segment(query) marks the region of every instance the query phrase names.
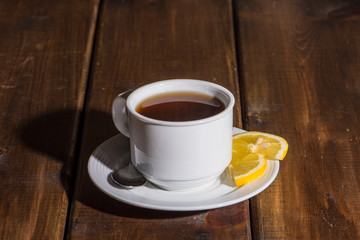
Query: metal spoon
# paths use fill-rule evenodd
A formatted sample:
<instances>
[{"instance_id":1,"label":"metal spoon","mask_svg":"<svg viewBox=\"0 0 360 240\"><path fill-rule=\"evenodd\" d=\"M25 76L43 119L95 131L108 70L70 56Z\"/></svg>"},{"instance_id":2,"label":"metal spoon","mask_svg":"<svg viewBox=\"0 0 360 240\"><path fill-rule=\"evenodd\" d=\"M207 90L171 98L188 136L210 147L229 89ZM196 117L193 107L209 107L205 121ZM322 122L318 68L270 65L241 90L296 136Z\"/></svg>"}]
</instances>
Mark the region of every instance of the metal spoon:
<instances>
[{"instance_id":1,"label":"metal spoon","mask_svg":"<svg viewBox=\"0 0 360 240\"><path fill-rule=\"evenodd\" d=\"M128 188L132 188L144 185L147 181L143 175L135 168L131 161L129 161L129 163L124 167L113 171L110 175L111 178L113 182L123 187Z\"/></svg>"}]
</instances>

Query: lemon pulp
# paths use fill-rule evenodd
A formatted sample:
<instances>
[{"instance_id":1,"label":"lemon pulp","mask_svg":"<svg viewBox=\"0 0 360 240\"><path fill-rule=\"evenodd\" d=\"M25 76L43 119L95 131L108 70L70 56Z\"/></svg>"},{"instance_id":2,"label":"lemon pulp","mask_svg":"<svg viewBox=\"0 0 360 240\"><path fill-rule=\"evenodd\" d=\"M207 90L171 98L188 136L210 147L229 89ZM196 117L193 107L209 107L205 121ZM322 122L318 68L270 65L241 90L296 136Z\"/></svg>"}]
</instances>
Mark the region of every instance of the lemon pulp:
<instances>
[{"instance_id":1,"label":"lemon pulp","mask_svg":"<svg viewBox=\"0 0 360 240\"><path fill-rule=\"evenodd\" d=\"M229 168L238 187L257 179L265 172L267 164L267 159L276 160L282 160L287 155L288 145L285 139L275 135L261 132L250 131L244 133L238 134L233 137L233 148L232 159Z\"/></svg>"}]
</instances>

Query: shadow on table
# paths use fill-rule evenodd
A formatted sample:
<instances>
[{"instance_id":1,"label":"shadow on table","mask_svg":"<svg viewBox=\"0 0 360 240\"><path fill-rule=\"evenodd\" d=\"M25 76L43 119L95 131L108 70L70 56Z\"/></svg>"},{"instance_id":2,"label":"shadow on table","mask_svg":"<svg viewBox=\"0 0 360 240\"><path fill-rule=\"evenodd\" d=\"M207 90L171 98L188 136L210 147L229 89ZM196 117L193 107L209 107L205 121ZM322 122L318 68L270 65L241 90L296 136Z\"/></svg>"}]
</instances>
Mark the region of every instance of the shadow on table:
<instances>
[{"instance_id":1,"label":"shadow on table","mask_svg":"<svg viewBox=\"0 0 360 240\"><path fill-rule=\"evenodd\" d=\"M68 109L51 112L33 119L22 126L20 134L21 140L29 147L43 154L46 154L62 163L61 177L61 181L69 199L73 199L91 208L114 215L132 218L145 218L154 219L171 218L189 216L200 213L198 212L175 212L151 210L132 206L118 201L108 196L101 191L94 185L89 176L87 169L88 160L94 150L102 143L118 133L113 124L110 113L93 110L87 111L82 121L82 115L80 111L75 109ZM80 175L77 182L75 187L76 175Z\"/></svg>"}]
</instances>

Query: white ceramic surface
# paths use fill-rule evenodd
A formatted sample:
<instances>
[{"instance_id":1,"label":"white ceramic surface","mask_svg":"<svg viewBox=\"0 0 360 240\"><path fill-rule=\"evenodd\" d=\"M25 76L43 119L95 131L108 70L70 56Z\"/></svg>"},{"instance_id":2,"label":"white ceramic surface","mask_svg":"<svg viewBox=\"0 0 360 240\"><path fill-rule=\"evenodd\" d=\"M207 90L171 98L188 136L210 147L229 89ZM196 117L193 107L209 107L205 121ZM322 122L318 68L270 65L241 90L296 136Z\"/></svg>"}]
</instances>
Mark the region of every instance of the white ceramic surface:
<instances>
[{"instance_id":1,"label":"white ceramic surface","mask_svg":"<svg viewBox=\"0 0 360 240\"><path fill-rule=\"evenodd\" d=\"M126 164L130 156L129 150L129 139L121 135L117 135L100 145L93 153L90 157L88 164L88 170L90 177L96 186L102 191L113 198L131 205L145 208L161 210L182 211L190 211L203 210L223 207L244 201L258 194L267 188L273 182L277 175L279 170L279 161L268 161L267 169L263 175L256 180L241 187L236 187L227 170L209 186L201 190L189 192L175 191L167 191L159 188L149 182L143 186L132 189L124 189L114 185L109 178L109 174L118 167ZM234 128L234 134L244 131L240 129Z\"/></svg>"},{"instance_id":2,"label":"white ceramic surface","mask_svg":"<svg viewBox=\"0 0 360 240\"><path fill-rule=\"evenodd\" d=\"M165 189L172 190L192 190L206 187L211 182L215 181L231 161L232 149L232 134L234 98L230 91L219 85L205 81L184 79L158 81L136 89L130 94L125 102L122 94L114 100L113 109L113 120L119 131L130 136L130 146L132 162L137 169L151 182ZM155 120L144 116L135 111L138 104L151 96L172 92L196 92L216 97L225 104L225 110L213 116L195 121L176 122ZM125 111L125 104L128 111ZM123 116L128 112L127 117ZM129 131L126 126L128 123Z\"/></svg>"}]
</instances>

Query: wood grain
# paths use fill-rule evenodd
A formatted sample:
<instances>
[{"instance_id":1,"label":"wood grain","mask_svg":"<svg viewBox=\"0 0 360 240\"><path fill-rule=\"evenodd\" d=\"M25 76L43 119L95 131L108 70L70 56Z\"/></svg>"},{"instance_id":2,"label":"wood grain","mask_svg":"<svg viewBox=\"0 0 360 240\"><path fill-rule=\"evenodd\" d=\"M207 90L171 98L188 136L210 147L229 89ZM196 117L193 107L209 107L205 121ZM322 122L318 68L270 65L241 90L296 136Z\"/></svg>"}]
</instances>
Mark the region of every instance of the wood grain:
<instances>
[{"instance_id":1,"label":"wood grain","mask_svg":"<svg viewBox=\"0 0 360 240\"><path fill-rule=\"evenodd\" d=\"M0 8L0 103L0 239L63 239L68 209L68 200L71 193L71 183L77 134L79 126L79 118L83 104L96 17L97 13L98 1L0 1Z\"/></svg>"},{"instance_id":2,"label":"wood grain","mask_svg":"<svg viewBox=\"0 0 360 240\"><path fill-rule=\"evenodd\" d=\"M231 90L236 97L235 125L241 127L240 107L232 19L232 6L230 1L188 1L184 0L174 1L123 1L107 0L103 2L98 31L96 35L96 45L91 76L91 86L87 100L83 139L75 198L68 236L72 239L182 239L250 239L248 202L215 210L199 212L172 212L148 210L130 206L111 199L96 188L89 178L87 171L88 158L94 149L105 140L117 133L112 123L110 112L112 102L117 94L153 81L176 78L192 78L215 82Z\"/></svg>"},{"instance_id":3,"label":"wood grain","mask_svg":"<svg viewBox=\"0 0 360 240\"><path fill-rule=\"evenodd\" d=\"M251 201L252 236L256 239L360 239L360 196L359 181L360 165L359 161L360 89L359 75L360 71L360 6L358 1L270 1L260 0L252 1L240 0L235 2L237 41L241 56L242 76L241 81L245 129L256 130L275 133L287 139L290 147L287 158L281 163L279 175L271 187Z\"/></svg>"}]
</instances>

